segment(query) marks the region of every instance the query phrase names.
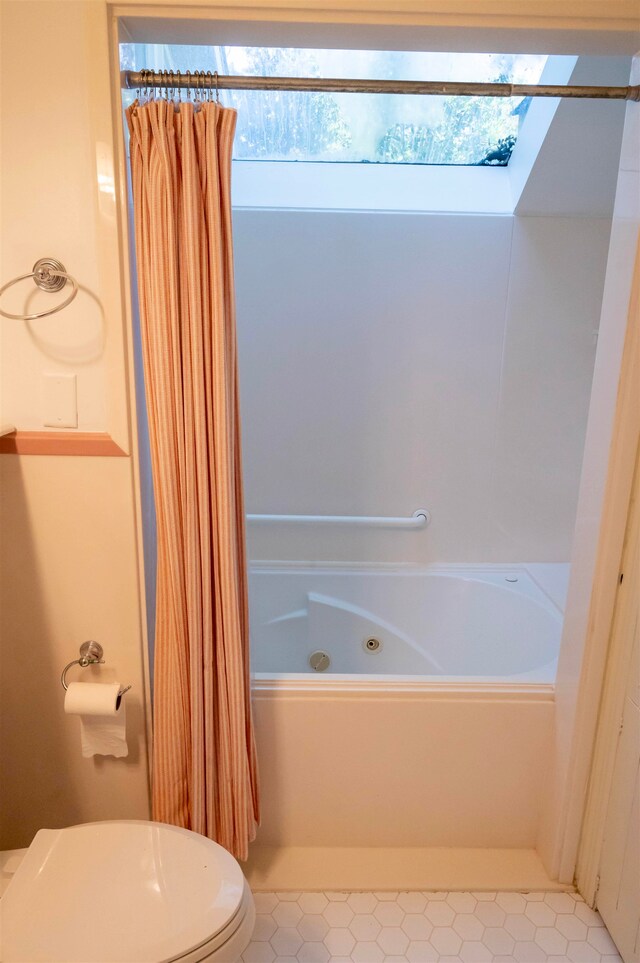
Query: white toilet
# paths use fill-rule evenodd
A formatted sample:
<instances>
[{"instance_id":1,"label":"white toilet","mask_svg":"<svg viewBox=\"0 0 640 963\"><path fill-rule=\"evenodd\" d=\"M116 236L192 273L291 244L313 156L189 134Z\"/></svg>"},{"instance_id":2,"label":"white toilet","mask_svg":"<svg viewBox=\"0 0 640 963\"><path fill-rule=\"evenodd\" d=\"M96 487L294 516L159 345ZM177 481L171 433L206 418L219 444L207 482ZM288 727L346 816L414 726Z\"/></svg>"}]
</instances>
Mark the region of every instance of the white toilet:
<instances>
[{"instance_id":1,"label":"white toilet","mask_svg":"<svg viewBox=\"0 0 640 963\"><path fill-rule=\"evenodd\" d=\"M236 860L218 844L193 832L158 823L139 821L115 821L81 825L59 830L40 830L24 854L0 902L1 963L206 963L236 963L249 942L255 922L255 909L250 889Z\"/></svg>"}]
</instances>

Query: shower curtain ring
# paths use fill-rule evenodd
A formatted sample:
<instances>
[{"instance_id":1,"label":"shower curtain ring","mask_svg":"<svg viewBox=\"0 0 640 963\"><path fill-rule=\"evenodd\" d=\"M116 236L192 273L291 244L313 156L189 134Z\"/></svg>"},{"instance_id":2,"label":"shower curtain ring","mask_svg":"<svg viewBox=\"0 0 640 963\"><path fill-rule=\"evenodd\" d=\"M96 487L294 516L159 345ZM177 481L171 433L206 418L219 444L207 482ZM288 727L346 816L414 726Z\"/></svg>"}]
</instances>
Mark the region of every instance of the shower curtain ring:
<instances>
[{"instance_id":1,"label":"shower curtain ring","mask_svg":"<svg viewBox=\"0 0 640 963\"><path fill-rule=\"evenodd\" d=\"M216 103L219 104L220 102L219 95L218 76L218 72L214 71L215 90L216 96Z\"/></svg>"}]
</instances>

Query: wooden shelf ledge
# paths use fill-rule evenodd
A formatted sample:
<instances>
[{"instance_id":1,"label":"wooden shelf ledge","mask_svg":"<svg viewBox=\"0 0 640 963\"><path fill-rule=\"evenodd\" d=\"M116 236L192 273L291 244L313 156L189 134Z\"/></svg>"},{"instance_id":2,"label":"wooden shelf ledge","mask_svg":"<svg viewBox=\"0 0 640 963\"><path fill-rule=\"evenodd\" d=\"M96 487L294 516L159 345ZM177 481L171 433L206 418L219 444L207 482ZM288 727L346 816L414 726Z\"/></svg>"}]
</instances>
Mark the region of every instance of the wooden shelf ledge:
<instances>
[{"instance_id":1,"label":"wooden shelf ledge","mask_svg":"<svg viewBox=\"0 0 640 963\"><path fill-rule=\"evenodd\" d=\"M96 432L25 431L17 430L0 437L0 454L32 455L86 456L127 457L127 453L114 441L108 433Z\"/></svg>"}]
</instances>

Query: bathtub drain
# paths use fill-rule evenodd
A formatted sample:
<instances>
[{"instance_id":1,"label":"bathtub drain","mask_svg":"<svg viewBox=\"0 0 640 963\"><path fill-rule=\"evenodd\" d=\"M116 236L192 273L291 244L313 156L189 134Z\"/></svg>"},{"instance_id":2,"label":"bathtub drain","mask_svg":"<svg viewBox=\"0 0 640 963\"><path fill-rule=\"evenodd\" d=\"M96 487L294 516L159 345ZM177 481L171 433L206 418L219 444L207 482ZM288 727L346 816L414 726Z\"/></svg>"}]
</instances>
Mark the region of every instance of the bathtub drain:
<instances>
[{"instance_id":1,"label":"bathtub drain","mask_svg":"<svg viewBox=\"0 0 640 963\"><path fill-rule=\"evenodd\" d=\"M316 650L309 656L309 663L312 669L319 672L324 671L330 666L331 662L330 656L325 652L321 650Z\"/></svg>"}]
</instances>

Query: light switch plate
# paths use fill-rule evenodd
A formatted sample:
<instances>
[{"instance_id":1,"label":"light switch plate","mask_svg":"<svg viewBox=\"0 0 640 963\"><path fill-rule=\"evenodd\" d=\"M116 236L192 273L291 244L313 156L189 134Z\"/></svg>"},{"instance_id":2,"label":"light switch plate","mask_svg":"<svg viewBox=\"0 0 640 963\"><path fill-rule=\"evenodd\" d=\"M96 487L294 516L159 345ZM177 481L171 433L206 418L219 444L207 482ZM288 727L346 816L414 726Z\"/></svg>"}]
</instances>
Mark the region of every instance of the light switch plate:
<instances>
[{"instance_id":1,"label":"light switch plate","mask_svg":"<svg viewBox=\"0 0 640 963\"><path fill-rule=\"evenodd\" d=\"M64 428L77 428L78 424L77 401L77 376L64 374L44 374L44 416L43 423L45 427Z\"/></svg>"}]
</instances>

